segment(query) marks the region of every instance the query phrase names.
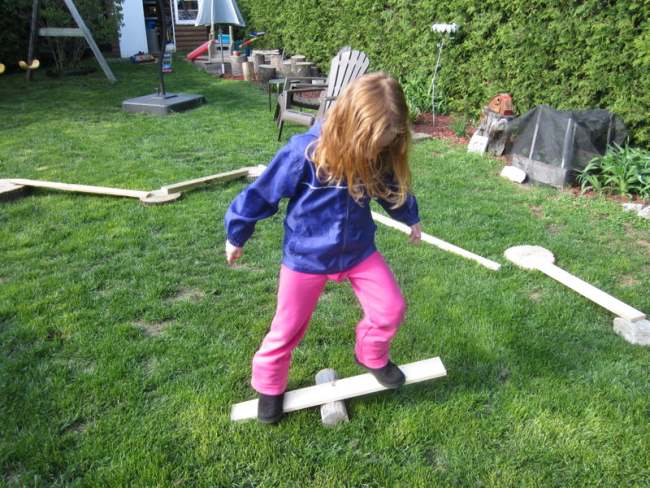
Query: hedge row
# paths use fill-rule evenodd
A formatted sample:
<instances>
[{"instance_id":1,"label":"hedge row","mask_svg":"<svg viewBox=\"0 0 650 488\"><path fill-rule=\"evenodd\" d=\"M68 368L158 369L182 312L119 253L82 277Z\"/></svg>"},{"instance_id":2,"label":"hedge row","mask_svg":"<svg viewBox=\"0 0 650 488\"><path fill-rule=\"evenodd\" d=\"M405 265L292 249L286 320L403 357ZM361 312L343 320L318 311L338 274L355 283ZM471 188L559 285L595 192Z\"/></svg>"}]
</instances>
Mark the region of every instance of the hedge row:
<instances>
[{"instance_id":1,"label":"hedge row","mask_svg":"<svg viewBox=\"0 0 650 488\"><path fill-rule=\"evenodd\" d=\"M650 147L650 2L589 0L580 1L498 0L448 0L444 2L429 0L239 0L250 29L266 31L265 45L283 47L286 51L304 54L326 68L328 61L341 46L348 44L369 54L373 68L388 71L402 82L413 110L430 111L431 102L429 92L439 37L429 29L433 22L458 23L461 30L446 45L436 90L442 93L441 108L475 117L493 94L504 91L511 93L519 113L544 102L560 109L607 108L621 115L632 132L635 144Z\"/></svg>"}]
</instances>

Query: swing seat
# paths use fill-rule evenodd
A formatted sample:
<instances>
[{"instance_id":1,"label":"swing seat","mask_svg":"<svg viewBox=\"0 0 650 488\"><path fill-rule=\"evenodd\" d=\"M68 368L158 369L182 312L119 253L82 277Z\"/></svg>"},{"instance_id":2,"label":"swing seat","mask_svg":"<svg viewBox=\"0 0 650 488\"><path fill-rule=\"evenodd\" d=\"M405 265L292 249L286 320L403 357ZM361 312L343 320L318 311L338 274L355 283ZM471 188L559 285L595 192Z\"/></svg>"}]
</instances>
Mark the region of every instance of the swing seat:
<instances>
[{"instance_id":1,"label":"swing seat","mask_svg":"<svg viewBox=\"0 0 650 488\"><path fill-rule=\"evenodd\" d=\"M24 70L35 70L39 68L40 66L40 61L37 59L33 59L31 64L29 64L23 60L19 61L19 67Z\"/></svg>"},{"instance_id":2,"label":"swing seat","mask_svg":"<svg viewBox=\"0 0 650 488\"><path fill-rule=\"evenodd\" d=\"M5 65L1 63L0 64L0 74L3 74L5 71Z\"/></svg>"}]
</instances>

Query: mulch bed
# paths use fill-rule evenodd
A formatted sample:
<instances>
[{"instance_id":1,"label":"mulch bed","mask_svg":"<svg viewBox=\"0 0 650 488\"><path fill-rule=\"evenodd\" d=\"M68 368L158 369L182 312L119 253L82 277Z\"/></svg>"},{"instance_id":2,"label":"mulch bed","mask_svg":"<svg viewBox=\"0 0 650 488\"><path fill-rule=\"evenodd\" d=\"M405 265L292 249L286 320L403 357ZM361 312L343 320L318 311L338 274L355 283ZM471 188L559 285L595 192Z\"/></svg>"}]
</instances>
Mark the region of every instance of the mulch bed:
<instances>
[{"instance_id":1,"label":"mulch bed","mask_svg":"<svg viewBox=\"0 0 650 488\"><path fill-rule=\"evenodd\" d=\"M435 120L435 128L432 124L432 114L428 113L424 113L419 115L414 122L412 127L414 132L419 132L428 134L435 138L448 140L456 144L467 145L474 129L468 126L467 135L463 137L457 136L450 127L452 121L452 117L447 115L436 115Z\"/></svg>"}]
</instances>

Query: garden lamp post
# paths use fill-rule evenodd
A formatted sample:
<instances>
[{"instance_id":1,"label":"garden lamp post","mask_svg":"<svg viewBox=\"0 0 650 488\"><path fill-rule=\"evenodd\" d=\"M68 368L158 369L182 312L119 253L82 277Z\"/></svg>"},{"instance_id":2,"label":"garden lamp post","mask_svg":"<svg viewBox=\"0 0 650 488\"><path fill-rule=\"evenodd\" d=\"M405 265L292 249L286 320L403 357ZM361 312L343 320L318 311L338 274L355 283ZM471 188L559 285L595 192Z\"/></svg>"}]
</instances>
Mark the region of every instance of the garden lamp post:
<instances>
[{"instance_id":1,"label":"garden lamp post","mask_svg":"<svg viewBox=\"0 0 650 488\"><path fill-rule=\"evenodd\" d=\"M439 33L441 36L440 40L437 45L438 49L434 73L432 79L431 91L432 95L432 127L435 127L435 83L440 63L441 56L446 37L449 36L458 31L459 26L454 23L450 24L440 23L434 23L431 27L433 32Z\"/></svg>"}]
</instances>

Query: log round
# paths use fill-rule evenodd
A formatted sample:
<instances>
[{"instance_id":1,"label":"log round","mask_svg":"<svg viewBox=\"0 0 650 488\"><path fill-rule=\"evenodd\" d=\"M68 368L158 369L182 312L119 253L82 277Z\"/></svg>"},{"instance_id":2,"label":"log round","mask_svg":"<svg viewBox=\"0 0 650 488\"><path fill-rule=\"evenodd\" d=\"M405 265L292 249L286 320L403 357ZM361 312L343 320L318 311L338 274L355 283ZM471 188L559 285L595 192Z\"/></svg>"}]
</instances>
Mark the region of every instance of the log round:
<instances>
[{"instance_id":1,"label":"log round","mask_svg":"<svg viewBox=\"0 0 650 488\"><path fill-rule=\"evenodd\" d=\"M259 72L259 66L264 64L264 54L262 53L254 52L253 55L253 59L252 59L254 67L255 75L257 76Z\"/></svg>"},{"instance_id":2,"label":"log round","mask_svg":"<svg viewBox=\"0 0 650 488\"><path fill-rule=\"evenodd\" d=\"M231 63L231 67L232 75L235 76L242 76L242 65L246 58L245 56L236 56L232 55L230 59Z\"/></svg>"},{"instance_id":3,"label":"log round","mask_svg":"<svg viewBox=\"0 0 650 488\"><path fill-rule=\"evenodd\" d=\"M311 72L311 67L313 63L309 62L296 62L293 71L294 76L305 77L309 77Z\"/></svg>"},{"instance_id":4,"label":"log round","mask_svg":"<svg viewBox=\"0 0 650 488\"><path fill-rule=\"evenodd\" d=\"M276 78L276 69L272 65L260 64L258 72L258 79L263 85L267 85L270 80Z\"/></svg>"},{"instance_id":5,"label":"log round","mask_svg":"<svg viewBox=\"0 0 650 488\"><path fill-rule=\"evenodd\" d=\"M244 80L248 81L252 81L255 79L253 66L252 62L247 61L242 63L242 71L244 79Z\"/></svg>"}]
</instances>

